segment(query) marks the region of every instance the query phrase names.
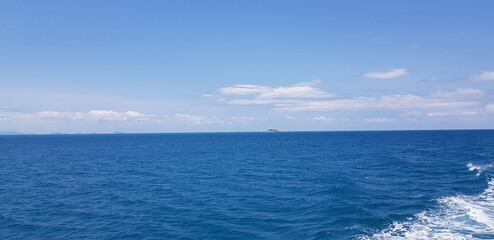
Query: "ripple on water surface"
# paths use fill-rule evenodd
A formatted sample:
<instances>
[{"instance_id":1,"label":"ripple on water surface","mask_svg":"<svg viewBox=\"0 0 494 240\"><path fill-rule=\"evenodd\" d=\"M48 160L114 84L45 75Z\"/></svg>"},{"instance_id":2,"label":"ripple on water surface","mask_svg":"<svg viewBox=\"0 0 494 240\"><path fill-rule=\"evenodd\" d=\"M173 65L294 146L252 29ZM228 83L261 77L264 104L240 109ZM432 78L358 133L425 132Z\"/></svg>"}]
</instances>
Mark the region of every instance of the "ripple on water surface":
<instances>
[{"instance_id":1,"label":"ripple on water surface","mask_svg":"<svg viewBox=\"0 0 494 240\"><path fill-rule=\"evenodd\" d=\"M327 132L259 133L91 135L0 136L0 239L485 239L494 238L493 181L494 131L393 131L387 132Z\"/></svg>"}]
</instances>

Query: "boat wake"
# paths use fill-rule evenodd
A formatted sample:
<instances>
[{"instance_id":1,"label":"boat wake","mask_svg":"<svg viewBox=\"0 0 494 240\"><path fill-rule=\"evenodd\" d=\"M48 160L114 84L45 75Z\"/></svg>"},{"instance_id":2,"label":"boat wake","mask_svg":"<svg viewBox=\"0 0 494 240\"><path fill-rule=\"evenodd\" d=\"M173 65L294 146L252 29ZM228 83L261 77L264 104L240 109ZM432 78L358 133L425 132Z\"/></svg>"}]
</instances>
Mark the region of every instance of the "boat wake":
<instances>
[{"instance_id":1,"label":"boat wake","mask_svg":"<svg viewBox=\"0 0 494 240\"><path fill-rule=\"evenodd\" d=\"M467 166L470 171L475 171L477 172L476 176L480 176L481 173L493 167L494 167L494 164L479 165L475 165L471 163L468 163Z\"/></svg>"},{"instance_id":2,"label":"boat wake","mask_svg":"<svg viewBox=\"0 0 494 240\"><path fill-rule=\"evenodd\" d=\"M387 239L453 239L457 240L466 239L494 239L494 180L490 179L488 183L488 188L483 192L477 195L470 196L466 195L451 196L438 199L438 207L432 210L425 211L418 214L404 222L394 222L387 228L371 236L361 236L360 239ZM470 163L467 166L470 171L477 171L477 177L488 168L492 167L492 165L477 166Z\"/></svg>"}]
</instances>

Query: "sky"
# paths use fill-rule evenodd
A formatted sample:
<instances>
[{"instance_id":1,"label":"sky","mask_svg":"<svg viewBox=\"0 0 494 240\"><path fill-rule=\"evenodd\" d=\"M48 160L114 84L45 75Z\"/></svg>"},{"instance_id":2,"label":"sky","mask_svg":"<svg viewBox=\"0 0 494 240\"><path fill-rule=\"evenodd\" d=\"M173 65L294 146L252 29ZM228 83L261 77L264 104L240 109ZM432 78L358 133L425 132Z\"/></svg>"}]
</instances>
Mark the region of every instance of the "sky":
<instances>
[{"instance_id":1,"label":"sky","mask_svg":"<svg viewBox=\"0 0 494 240\"><path fill-rule=\"evenodd\" d=\"M264 131L271 128L286 131L404 130L443 129L493 129L494 122L494 1L486 0L349 1L205 0L156 0L16 1L0 0L0 133L104 133L223 132Z\"/></svg>"}]
</instances>

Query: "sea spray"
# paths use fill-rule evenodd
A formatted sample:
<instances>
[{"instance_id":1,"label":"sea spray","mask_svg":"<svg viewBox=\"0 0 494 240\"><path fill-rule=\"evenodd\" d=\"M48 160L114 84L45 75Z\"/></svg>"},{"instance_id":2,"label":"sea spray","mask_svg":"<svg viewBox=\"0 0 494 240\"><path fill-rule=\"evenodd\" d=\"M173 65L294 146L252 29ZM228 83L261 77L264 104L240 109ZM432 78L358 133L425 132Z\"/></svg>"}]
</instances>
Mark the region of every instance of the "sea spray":
<instances>
[{"instance_id":1,"label":"sea spray","mask_svg":"<svg viewBox=\"0 0 494 240\"><path fill-rule=\"evenodd\" d=\"M468 162L467 167L469 170L470 171L477 171L476 176L480 176L482 173L483 172L493 167L494 165L492 164L479 165L475 165L471 163L469 163Z\"/></svg>"},{"instance_id":2,"label":"sea spray","mask_svg":"<svg viewBox=\"0 0 494 240\"><path fill-rule=\"evenodd\" d=\"M386 229L378 233L371 236L360 236L359 239L374 240L400 240L411 239L420 240L435 239L439 240L448 239L454 240L471 239L494 239L494 180L489 180L487 189L481 193L473 196L461 195L441 198L437 200L438 206L436 209L422 212L416 215L408 221L402 222L394 222ZM468 163L469 169L485 169L485 166L481 167L472 167L475 165Z\"/></svg>"}]
</instances>

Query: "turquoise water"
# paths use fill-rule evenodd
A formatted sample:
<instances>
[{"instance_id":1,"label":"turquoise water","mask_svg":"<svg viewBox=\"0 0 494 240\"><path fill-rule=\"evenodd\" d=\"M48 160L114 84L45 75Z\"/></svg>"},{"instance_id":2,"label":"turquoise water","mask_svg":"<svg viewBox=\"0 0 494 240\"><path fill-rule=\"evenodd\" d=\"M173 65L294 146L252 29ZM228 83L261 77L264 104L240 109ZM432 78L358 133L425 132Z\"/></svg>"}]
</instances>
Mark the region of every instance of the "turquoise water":
<instances>
[{"instance_id":1,"label":"turquoise water","mask_svg":"<svg viewBox=\"0 0 494 240\"><path fill-rule=\"evenodd\" d=\"M396 131L374 132L308 132L173 134L67 135L42 135L0 136L0 239L494 239L494 131L479 130L475 131Z\"/></svg>"}]
</instances>

